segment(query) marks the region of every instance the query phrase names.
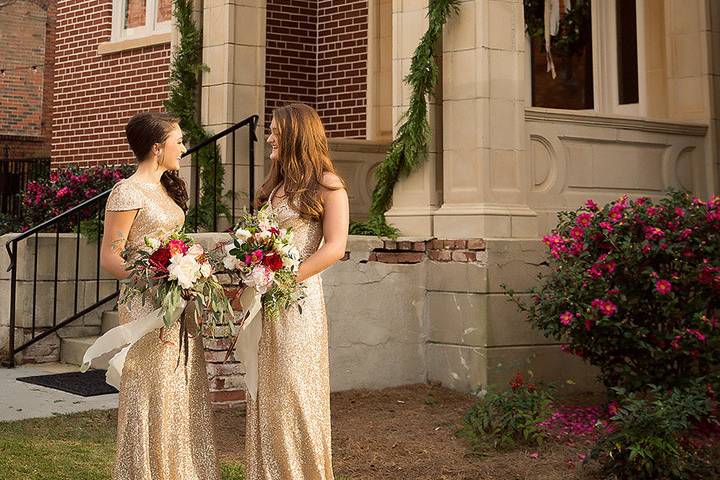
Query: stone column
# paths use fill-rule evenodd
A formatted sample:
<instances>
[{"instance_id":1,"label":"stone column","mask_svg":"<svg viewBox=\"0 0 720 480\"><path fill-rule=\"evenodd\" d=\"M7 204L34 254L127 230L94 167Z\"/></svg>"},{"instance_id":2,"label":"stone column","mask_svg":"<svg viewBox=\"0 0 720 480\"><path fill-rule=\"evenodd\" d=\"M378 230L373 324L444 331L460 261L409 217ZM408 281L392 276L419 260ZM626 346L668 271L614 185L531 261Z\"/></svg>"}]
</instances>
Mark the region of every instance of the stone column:
<instances>
[{"instance_id":1,"label":"stone column","mask_svg":"<svg viewBox=\"0 0 720 480\"><path fill-rule=\"evenodd\" d=\"M438 140L439 127L437 99L431 99L429 114L430 127L433 133L427 160L421 168L406 178L401 178L394 190L393 205L386 215L388 222L399 228L403 235L416 236L429 236L433 234L433 214L439 205L438 158L439 149ZM409 106L411 90L403 80L410 70L411 60L420 39L428 28L428 0L393 0L392 27L393 36L392 67L392 109L393 137L397 134L398 123Z\"/></svg>"},{"instance_id":2,"label":"stone column","mask_svg":"<svg viewBox=\"0 0 720 480\"><path fill-rule=\"evenodd\" d=\"M526 157L524 79L526 73L523 4L521 0L468 0L462 2L459 15L453 16L445 27L443 47L443 205L434 215L434 235L440 238L535 238L538 234L536 213L527 206L528 176Z\"/></svg>"},{"instance_id":3,"label":"stone column","mask_svg":"<svg viewBox=\"0 0 720 480\"><path fill-rule=\"evenodd\" d=\"M264 116L266 0L205 0L203 7L203 60L210 70L203 73L202 83L201 116L202 124L212 133L217 133L254 114L259 115L260 123L257 129L258 141L255 145L255 190L262 181L264 169L264 136L262 120ZM235 192L242 192L235 199L237 210L247 205L249 160L248 155L248 134L247 127L237 131L235 139ZM225 168L225 187L229 190L232 180L233 140L231 136L218 143Z\"/></svg>"}]
</instances>

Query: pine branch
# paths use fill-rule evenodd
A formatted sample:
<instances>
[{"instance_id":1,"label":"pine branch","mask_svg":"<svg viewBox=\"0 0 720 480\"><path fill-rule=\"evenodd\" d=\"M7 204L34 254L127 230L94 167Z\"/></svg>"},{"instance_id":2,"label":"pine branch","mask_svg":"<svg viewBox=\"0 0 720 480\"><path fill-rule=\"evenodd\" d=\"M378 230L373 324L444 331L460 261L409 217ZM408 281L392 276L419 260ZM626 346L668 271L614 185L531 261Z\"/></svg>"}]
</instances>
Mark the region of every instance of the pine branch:
<instances>
[{"instance_id":1,"label":"pine branch","mask_svg":"<svg viewBox=\"0 0 720 480\"><path fill-rule=\"evenodd\" d=\"M437 84L439 71L434 53L444 26L451 15L458 13L460 0L431 0L428 13L429 21L427 30L421 39L413 55L409 73L404 79L411 87L410 106L401 119L401 125L386 157L376 170L376 186L373 192L368 222L354 223L349 230L351 234L370 234L395 237L398 233L397 229L388 225L384 214L391 208L394 188L401 176L407 176L420 167L426 160L431 131L428 121L428 100L433 93Z\"/></svg>"}]
</instances>

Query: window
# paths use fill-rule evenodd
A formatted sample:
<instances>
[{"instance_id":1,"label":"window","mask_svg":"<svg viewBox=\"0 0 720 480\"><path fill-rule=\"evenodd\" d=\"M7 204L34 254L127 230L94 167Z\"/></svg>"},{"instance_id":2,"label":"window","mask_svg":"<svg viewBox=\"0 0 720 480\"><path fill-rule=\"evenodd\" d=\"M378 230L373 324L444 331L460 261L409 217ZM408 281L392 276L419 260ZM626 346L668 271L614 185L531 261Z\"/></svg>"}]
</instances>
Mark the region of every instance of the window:
<instances>
[{"instance_id":1,"label":"window","mask_svg":"<svg viewBox=\"0 0 720 480\"><path fill-rule=\"evenodd\" d=\"M560 33L570 25L577 34L572 42L555 40L552 52L557 77L553 79L547 68L547 59L542 37L528 38L529 64L528 101L532 106L550 108L593 111L604 114L642 115L645 110L645 59L643 54L645 46L644 14L646 0L560 0ZM581 14L580 8L586 8L586 12ZM540 6L545 2L537 2Z\"/></svg>"},{"instance_id":2,"label":"window","mask_svg":"<svg viewBox=\"0 0 720 480\"><path fill-rule=\"evenodd\" d=\"M113 26L112 41L142 37L158 33L165 33L170 31L172 11L172 0L113 0Z\"/></svg>"}]
</instances>

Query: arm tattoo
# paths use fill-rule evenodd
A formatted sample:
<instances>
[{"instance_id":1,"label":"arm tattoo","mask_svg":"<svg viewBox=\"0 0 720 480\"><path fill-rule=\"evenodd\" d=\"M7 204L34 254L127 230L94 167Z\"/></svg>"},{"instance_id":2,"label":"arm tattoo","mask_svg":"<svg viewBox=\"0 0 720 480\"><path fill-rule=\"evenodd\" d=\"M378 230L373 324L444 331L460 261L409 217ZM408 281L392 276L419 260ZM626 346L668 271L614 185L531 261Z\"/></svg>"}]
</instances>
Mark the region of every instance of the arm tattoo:
<instances>
[{"instance_id":1,"label":"arm tattoo","mask_svg":"<svg viewBox=\"0 0 720 480\"><path fill-rule=\"evenodd\" d=\"M121 253L127 241L127 236L123 231L117 230L114 238L111 244L112 251L116 253Z\"/></svg>"}]
</instances>

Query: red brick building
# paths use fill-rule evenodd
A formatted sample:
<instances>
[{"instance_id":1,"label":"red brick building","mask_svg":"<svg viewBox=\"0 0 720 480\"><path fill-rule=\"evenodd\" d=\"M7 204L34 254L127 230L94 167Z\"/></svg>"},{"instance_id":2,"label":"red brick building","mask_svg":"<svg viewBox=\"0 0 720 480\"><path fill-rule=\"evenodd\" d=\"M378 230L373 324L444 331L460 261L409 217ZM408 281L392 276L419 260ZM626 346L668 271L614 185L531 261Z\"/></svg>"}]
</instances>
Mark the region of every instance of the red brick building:
<instances>
[{"instance_id":1,"label":"red brick building","mask_svg":"<svg viewBox=\"0 0 720 480\"><path fill-rule=\"evenodd\" d=\"M57 49L55 59L55 87L52 153L53 165L74 164L84 165L111 164L133 160L124 140L123 128L126 121L135 111L160 110L168 94L171 46L171 0L57 0ZM367 0L292 0L288 1L268 0L266 7L265 98L265 117L268 122L274 107L293 101L302 101L315 107L324 120L329 136L337 138L365 138L366 108L368 9ZM205 28L216 28L205 20Z\"/></svg>"},{"instance_id":2,"label":"red brick building","mask_svg":"<svg viewBox=\"0 0 720 480\"><path fill-rule=\"evenodd\" d=\"M0 157L20 158L31 157L50 157L54 66L56 0L19 0L3 7L0 11L0 102Z\"/></svg>"}]
</instances>

